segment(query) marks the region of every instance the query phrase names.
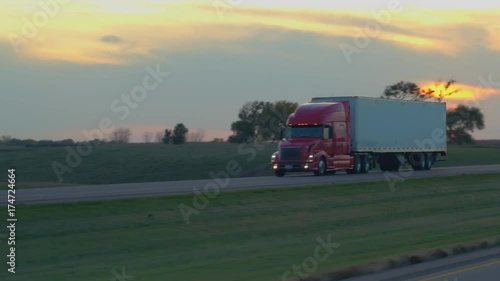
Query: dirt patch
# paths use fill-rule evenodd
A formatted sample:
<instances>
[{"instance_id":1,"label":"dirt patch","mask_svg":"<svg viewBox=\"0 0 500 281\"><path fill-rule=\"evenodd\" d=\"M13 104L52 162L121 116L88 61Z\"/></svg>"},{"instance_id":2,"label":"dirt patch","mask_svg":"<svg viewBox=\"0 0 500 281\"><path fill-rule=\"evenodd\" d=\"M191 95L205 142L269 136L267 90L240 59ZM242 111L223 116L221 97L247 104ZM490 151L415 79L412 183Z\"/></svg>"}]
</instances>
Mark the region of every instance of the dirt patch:
<instances>
[{"instance_id":1,"label":"dirt patch","mask_svg":"<svg viewBox=\"0 0 500 281\"><path fill-rule=\"evenodd\" d=\"M337 281L368 274L376 273L405 266L411 265L457 255L494 247L500 245L500 237L495 239L484 240L468 244L459 244L447 247L424 251L408 255L403 255L398 257L385 259L377 262L354 266L326 273L322 275L314 276L304 279L293 278L286 281Z\"/></svg>"}]
</instances>

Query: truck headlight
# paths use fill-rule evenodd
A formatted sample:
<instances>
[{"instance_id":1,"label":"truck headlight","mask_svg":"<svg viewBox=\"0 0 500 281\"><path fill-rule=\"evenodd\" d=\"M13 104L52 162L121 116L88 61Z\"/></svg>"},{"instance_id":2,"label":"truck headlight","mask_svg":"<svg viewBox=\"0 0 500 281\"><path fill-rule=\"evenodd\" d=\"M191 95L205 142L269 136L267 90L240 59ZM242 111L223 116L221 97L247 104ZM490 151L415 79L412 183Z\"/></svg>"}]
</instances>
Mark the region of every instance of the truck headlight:
<instances>
[{"instance_id":1,"label":"truck headlight","mask_svg":"<svg viewBox=\"0 0 500 281\"><path fill-rule=\"evenodd\" d=\"M278 153L274 153L271 157L271 161L273 162L277 160L278 157Z\"/></svg>"},{"instance_id":2,"label":"truck headlight","mask_svg":"<svg viewBox=\"0 0 500 281\"><path fill-rule=\"evenodd\" d=\"M314 154L313 156L312 154L308 156L307 161L308 162L314 162Z\"/></svg>"}]
</instances>

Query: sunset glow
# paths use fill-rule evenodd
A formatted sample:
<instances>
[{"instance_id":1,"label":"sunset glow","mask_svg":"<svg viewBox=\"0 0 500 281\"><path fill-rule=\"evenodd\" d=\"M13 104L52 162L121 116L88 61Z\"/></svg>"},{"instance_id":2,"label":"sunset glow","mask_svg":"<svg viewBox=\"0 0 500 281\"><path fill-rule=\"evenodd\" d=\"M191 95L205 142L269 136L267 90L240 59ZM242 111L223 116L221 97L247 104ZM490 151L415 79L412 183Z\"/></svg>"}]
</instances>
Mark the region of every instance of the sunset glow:
<instances>
[{"instance_id":1,"label":"sunset glow","mask_svg":"<svg viewBox=\"0 0 500 281\"><path fill-rule=\"evenodd\" d=\"M460 91L443 99L449 106L464 103L480 106L487 117L486 130L477 132L480 136L500 138L500 113L500 75L498 65L500 58L500 4L496 1L367 0L347 1L310 0L306 1L261 0L0 0L0 53L4 75L0 76L0 84L5 86L0 96L0 120L10 120L20 112L29 112L28 116L4 125L0 133L29 138L52 138L56 135L83 139L82 130L96 128L102 118L110 118L115 125L132 128L137 142L146 130L157 131L182 121L190 128L204 128L209 136L227 136L241 106L249 100L308 102L312 96L352 95L380 97L387 86L403 81L409 81L423 88L433 88L439 96L444 86L434 82L452 77L458 82L451 87ZM144 79L147 67L172 73L154 88L142 102L130 107L129 118L122 120L110 105L116 100L123 101Z\"/></svg>"},{"instance_id":2,"label":"sunset glow","mask_svg":"<svg viewBox=\"0 0 500 281\"><path fill-rule=\"evenodd\" d=\"M152 57L151 50L161 49L171 53L188 48L202 48L215 42L237 42L242 39L256 36L261 31L268 30L305 32L329 38L351 38L350 40L362 37L383 41L418 52L440 53L451 56L457 56L468 50L468 43L464 41L459 33L450 30L450 26L459 25L482 29L488 34L487 47L493 50L500 50L495 12L490 10L477 10L473 11L451 10L445 14L438 10L423 10L421 6L412 6L404 3L396 7L402 12L393 12L383 5L368 5L371 9L356 11L350 10L347 5L340 5L338 10L335 5L326 5L321 1L312 1L313 5L307 8L296 5L282 5L278 7L270 7L262 1L256 1L253 5L245 3L235 7L223 2L213 3L209 1L165 1L157 0L146 3L136 0L116 1L76 0L60 5L43 26L36 26L36 38L20 41L12 38L27 38L26 25L35 22L33 16L44 11L36 1L24 0L9 4L6 9L0 10L0 16L7 22L0 27L0 40L19 46L22 51L19 55L45 60L59 60L79 63L122 64L130 61L126 57L135 56ZM100 38L110 34L122 39L112 44L100 41ZM409 29L415 30L414 34L400 31ZM371 36L374 29L376 37ZM366 27L371 25L371 31ZM404 10L405 16L400 15Z\"/></svg>"},{"instance_id":3,"label":"sunset glow","mask_svg":"<svg viewBox=\"0 0 500 281\"><path fill-rule=\"evenodd\" d=\"M492 95L500 95L500 89L493 88L489 88L482 85L473 86L459 83L457 84L452 84L447 90L445 87L446 83L444 82L441 83L437 82L424 82L421 87L423 89L430 89L434 91L434 96L438 97L440 96L444 96L444 101L452 100L473 101L477 101L482 100ZM456 92L448 96L447 94L455 91Z\"/></svg>"}]
</instances>

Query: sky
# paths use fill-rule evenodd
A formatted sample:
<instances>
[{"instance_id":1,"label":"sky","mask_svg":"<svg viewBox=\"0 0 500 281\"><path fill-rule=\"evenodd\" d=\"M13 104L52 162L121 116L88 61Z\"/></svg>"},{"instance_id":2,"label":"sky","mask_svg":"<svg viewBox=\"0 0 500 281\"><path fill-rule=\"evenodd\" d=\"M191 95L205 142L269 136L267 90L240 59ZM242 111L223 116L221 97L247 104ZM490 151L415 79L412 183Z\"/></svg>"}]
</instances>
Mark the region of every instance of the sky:
<instances>
[{"instance_id":1,"label":"sky","mask_svg":"<svg viewBox=\"0 0 500 281\"><path fill-rule=\"evenodd\" d=\"M422 87L429 87L453 78L460 92L446 99L447 107L453 107L460 103L479 107L485 115L485 130L473 132L476 139L500 139L500 2L484 1L372 0L345 1L199 0L1 0L0 9L0 135L10 135L17 138L86 140L91 136L109 136L110 128L126 127L133 131L133 141L141 141L144 132L160 132L182 122L192 131L203 128L206 140L230 135L230 123L236 120L239 108L246 102L256 100L271 101L285 100L304 103L317 96L380 96L386 86L402 81L411 81Z\"/></svg>"}]
</instances>

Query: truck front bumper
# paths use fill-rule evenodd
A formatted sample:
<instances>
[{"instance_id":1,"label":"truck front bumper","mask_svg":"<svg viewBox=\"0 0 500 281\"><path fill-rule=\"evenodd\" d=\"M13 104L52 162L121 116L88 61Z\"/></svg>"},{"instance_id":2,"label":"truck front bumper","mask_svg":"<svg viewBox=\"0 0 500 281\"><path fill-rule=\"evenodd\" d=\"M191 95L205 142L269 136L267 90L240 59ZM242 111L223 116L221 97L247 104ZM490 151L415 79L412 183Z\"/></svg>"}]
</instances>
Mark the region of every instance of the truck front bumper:
<instances>
[{"instance_id":1,"label":"truck front bumper","mask_svg":"<svg viewBox=\"0 0 500 281\"><path fill-rule=\"evenodd\" d=\"M276 171L277 170L295 172L308 171L312 171L317 170L315 163L293 163L289 164L283 163L272 163L272 169Z\"/></svg>"}]
</instances>

